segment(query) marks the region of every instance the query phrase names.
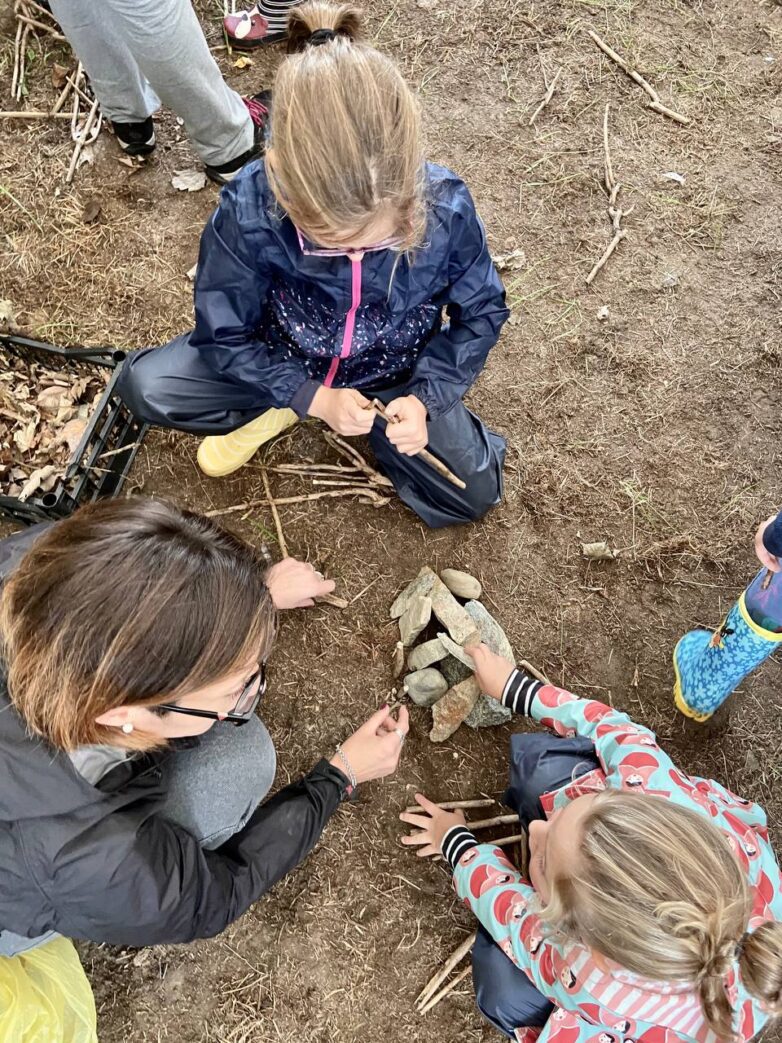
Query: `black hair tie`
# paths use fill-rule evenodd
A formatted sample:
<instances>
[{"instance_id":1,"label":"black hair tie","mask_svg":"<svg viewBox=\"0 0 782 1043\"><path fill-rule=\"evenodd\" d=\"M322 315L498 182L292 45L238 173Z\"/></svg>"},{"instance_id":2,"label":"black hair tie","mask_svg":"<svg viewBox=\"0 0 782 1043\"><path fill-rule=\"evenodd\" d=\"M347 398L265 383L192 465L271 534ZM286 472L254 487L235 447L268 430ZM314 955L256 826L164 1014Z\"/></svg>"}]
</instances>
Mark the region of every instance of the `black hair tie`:
<instances>
[{"instance_id":1,"label":"black hair tie","mask_svg":"<svg viewBox=\"0 0 782 1043\"><path fill-rule=\"evenodd\" d=\"M320 46L330 42L337 38L338 34L334 30L326 28L322 28L313 32L306 41L307 46Z\"/></svg>"}]
</instances>

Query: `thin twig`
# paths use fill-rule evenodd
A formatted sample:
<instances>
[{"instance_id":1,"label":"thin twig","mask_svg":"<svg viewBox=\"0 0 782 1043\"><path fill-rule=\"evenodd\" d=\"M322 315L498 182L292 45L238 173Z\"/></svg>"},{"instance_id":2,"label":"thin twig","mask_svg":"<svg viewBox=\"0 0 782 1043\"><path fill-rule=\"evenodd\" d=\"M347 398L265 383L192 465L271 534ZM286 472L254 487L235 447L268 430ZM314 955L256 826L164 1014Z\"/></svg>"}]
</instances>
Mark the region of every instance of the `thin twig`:
<instances>
[{"instance_id":1,"label":"thin twig","mask_svg":"<svg viewBox=\"0 0 782 1043\"><path fill-rule=\"evenodd\" d=\"M626 61L597 34L589 28L588 34L598 47L613 61L638 85L645 91L651 100L648 104L649 108L683 125L689 125L691 120L663 104L657 91L634 69L629 66Z\"/></svg>"},{"instance_id":2,"label":"thin twig","mask_svg":"<svg viewBox=\"0 0 782 1043\"><path fill-rule=\"evenodd\" d=\"M25 0L24 5L25 7L34 9L51 20L57 25L56 20L51 12L42 6L34 0ZM17 5L18 8L21 5Z\"/></svg>"},{"instance_id":3,"label":"thin twig","mask_svg":"<svg viewBox=\"0 0 782 1043\"><path fill-rule=\"evenodd\" d=\"M393 487L392 481L369 465L361 453L335 433L330 431L324 431L324 439L342 456L352 460L359 469L371 477L376 484L388 487Z\"/></svg>"},{"instance_id":4,"label":"thin twig","mask_svg":"<svg viewBox=\"0 0 782 1043\"><path fill-rule=\"evenodd\" d=\"M365 486L342 490L332 490L289 497L280 497L275 500L277 506L317 500L325 498L333 498L353 495L367 499L378 507L386 505L390 500ZM268 501L265 497L205 513L205 517L213 517L240 512L258 507L268 506Z\"/></svg>"},{"instance_id":5,"label":"thin twig","mask_svg":"<svg viewBox=\"0 0 782 1043\"><path fill-rule=\"evenodd\" d=\"M505 814L482 820L467 823L467 828L472 831L491 827L499 825L506 825L520 822L518 814Z\"/></svg>"},{"instance_id":6,"label":"thin twig","mask_svg":"<svg viewBox=\"0 0 782 1043\"><path fill-rule=\"evenodd\" d=\"M523 833L519 833L488 842L495 846L504 846L513 844L521 841L525 838Z\"/></svg>"},{"instance_id":7,"label":"thin twig","mask_svg":"<svg viewBox=\"0 0 782 1043\"><path fill-rule=\"evenodd\" d=\"M92 129L98 110L99 102L97 97L93 103L81 132L76 142L67 173L65 179L66 184L71 184L76 169L76 165L79 157Z\"/></svg>"},{"instance_id":8,"label":"thin twig","mask_svg":"<svg viewBox=\"0 0 782 1043\"><path fill-rule=\"evenodd\" d=\"M334 594L330 593L317 596L315 599L317 603L325 603L337 608L344 609L351 603L347 600Z\"/></svg>"},{"instance_id":9,"label":"thin twig","mask_svg":"<svg viewBox=\"0 0 782 1043\"><path fill-rule=\"evenodd\" d=\"M451 971L467 954L472 948L476 939L476 932L472 932L457 948L448 959L441 969L431 978L417 998L416 1002L420 1007L426 1004Z\"/></svg>"},{"instance_id":10,"label":"thin twig","mask_svg":"<svg viewBox=\"0 0 782 1043\"><path fill-rule=\"evenodd\" d=\"M468 800L449 801L438 803L436 806L444 810L450 810L474 808L486 807L494 805L496 801L492 799L472 799ZM421 805L416 805L405 807L405 813L413 813L422 811Z\"/></svg>"},{"instance_id":11,"label":"thin twig","mask_svg":"<svg viewBox=\"0 0 782 1043\"><path fill-rule=\"evenodd\" d=\"M99 460L103 460L134 449L140 446L142 442L135 442L100 454L97 458Z\"/></svg>"},{"instance_id":12,"label":"thin twig","mask_svg":"<svg viewBox=\"0 0 782 1043\"><path fill-rule=\"evenodd\" d=\"M626 235L626 230L621 227L622 218L632 212L632 206L625 211L618 205L618 197L621 186L615 179L611 159L608 132L608 121L610 105L606 103L603 124L604 164L604 185L608 198L608 212L614 234L612 239L599 259L592 268L585 280L587 285L591 284L594 279L607 262L619 244Z\"/></svg>"},{"instance_id":13,"label":"thin twig","mask_svg":"<svg viewBox=\"0 0 782 1043\"><path fill-rule=\"evenodd\" d=\"M52 27L29 17L21 13L17 13L17 20L28 27L40 29L49 35L55 40L59 42L68 42L66 37L62 34L58 32Z\"/></svg>"},{"instance_id":14,"label":"thin twig","mask_svg":"<svg viewBox=\"0 0 782 1043\"><path fill-rule=\"evenodd\" d=\"M24 27L21 22L17 22L17 27L14 44L14 60L11 87L11 96L17 100L17 87L20 77L21 53L21 39Z\"/></svg>"},{"instance_id":15,"label":"thin twig","mask_svg":"<svg viewBox=\"0 0 782 1043\"><path fill-rule=\"evenodd\" d=\"M558 80L562 71L561 66L557 71L553 79L549 85L544 97L530 118L528 123L529 127L533 125L538 116L549 103L552 97Z\"/></svg>"},{"instance_id":16,"label":"thin twig","mask_svg":"<svg viewBox=\"0 0 782 1043\"><path fill-rule=\"evenodd\" d=\"M48 112L36 110L21 110L9 111L0 111L0 119L65 119L70 120L72 116L68 113L56 112Z\"/></svg>"},{"instance_id":17,"label":"thin twig","mask_svg":"<svg viewBox=\"0 0 782 1043\"><path fill-rule=\"evenodd\" d=\"M450 982L444 986L442 990L434 995L425 1005L420 1008L419 1013L424 1014L438 1004L460 984L469 973L470 975L472 968L472 963L470 963Z\"/></svg>"},{"instance_id":18,"label":"thin twig","mask_svg":"<svg viewBox=\"0 0 782 1043\"><path fill-rule=\"evenodd\" d=\"M289 557L288 549L276 503L272 496L267 472L264 467L261 471L262 479L267 498L273 517L280 549L283 558Z\"/></svg>"},{"instance_id":19,"label":"thin twig","mask_svg":"<svg viewBox=\"0 0 782 1043\"><path fill-rule=\"evenodd\" d=\"M543 683L550 686L552 683L545 675L526 660L524 659L520 659L517 664L522 670Z\"/></svg>"}]
</instances>

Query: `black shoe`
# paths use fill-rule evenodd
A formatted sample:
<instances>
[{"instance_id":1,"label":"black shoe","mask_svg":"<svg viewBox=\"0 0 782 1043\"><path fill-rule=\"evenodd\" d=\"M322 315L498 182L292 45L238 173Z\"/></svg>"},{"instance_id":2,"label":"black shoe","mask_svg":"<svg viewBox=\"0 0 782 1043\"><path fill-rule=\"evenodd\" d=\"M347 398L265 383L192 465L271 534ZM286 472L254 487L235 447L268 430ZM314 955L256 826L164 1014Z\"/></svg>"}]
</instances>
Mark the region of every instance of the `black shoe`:
<instances>
[{"instance_id":1,"label":"black shoe","mask_svg":"<svg viewBox=\"0 0 782 1043\"><path fill-rule=\"evenodd\" d=\"M156 140L152 118L148 117L144 122L134 123L120 123L112 120L111 124L119 144L122 149L129 155L147 155L152 152L156 145Z\"/></svg>"},{"instance_id":2,"label":"black shoe","mask_svg":"<svg viewBox=\"0 0 782 1043\"><path fill-rule=\"evenodd\" d=\"M224 185L230 183L243 167L248 163L260 157L264 153L265 137L265 129L269 119L272 94L271 90L265 90L249 98L241 98L248 110L254 125L254 140L251 148L239 156L222 165L205 165L205 171L210 180L218 184Z\"/></svg>"}]
</instances>

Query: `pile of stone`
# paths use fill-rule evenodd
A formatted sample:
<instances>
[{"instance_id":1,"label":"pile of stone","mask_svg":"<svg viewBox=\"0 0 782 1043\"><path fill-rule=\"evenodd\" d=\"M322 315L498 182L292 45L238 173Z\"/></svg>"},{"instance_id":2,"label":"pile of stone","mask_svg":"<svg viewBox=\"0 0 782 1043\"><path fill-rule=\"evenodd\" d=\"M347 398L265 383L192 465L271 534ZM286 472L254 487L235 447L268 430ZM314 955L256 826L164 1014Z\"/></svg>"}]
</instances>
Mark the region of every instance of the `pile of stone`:
<instances>
[{"instance_id":1,"label":"pile of stone","mask_svg":"<svg viewBox=\"0 0 782 1043\"><path fill-rule=\"evenodd\" d=\"M404 677L404 690L416 704L432 708L433 725L429 738L434 742L442 742L453 734L462 723L474 728L498 725L506 722L512 714L497 701L482 693L472 671L472 662L463 647L483 641L496 653L513 661L513 652L504 631L479 600L482 590L480 582L469 574L455 569L445 569L439 575L426 565L418 575L396 598L390 610L391 619L398 619L401 639L396 648L395 672L398 677L403 672L406 658L408 672Z\"/></svg>"}]
</instances>

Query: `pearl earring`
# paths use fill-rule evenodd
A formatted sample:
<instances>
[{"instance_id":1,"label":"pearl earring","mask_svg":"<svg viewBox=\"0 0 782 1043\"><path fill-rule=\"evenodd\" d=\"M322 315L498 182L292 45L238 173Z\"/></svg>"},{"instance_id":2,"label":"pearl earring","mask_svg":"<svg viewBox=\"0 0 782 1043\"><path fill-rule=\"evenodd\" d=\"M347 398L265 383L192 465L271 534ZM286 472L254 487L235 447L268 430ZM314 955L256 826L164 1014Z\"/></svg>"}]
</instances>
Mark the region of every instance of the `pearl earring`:
<instances>
[{"instance_id":1,"label":"pearl earring","mask_svg":"<svg viewBox=\"0 0 782 1043\"><path fill-rule=\"evenodd\" d=\"M122 732L129 735L133 732L134 728L133 724L129 722L125 722L121 728Z\"/></svg>"}]
</instances>

